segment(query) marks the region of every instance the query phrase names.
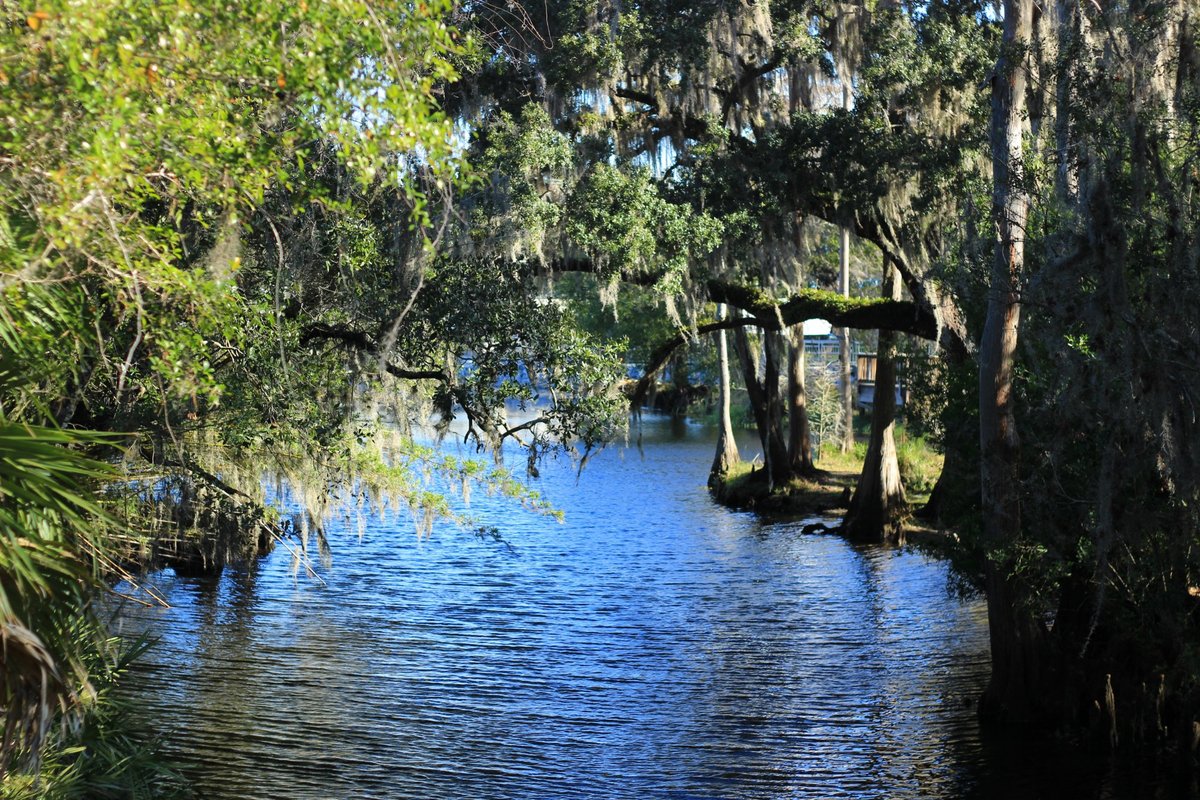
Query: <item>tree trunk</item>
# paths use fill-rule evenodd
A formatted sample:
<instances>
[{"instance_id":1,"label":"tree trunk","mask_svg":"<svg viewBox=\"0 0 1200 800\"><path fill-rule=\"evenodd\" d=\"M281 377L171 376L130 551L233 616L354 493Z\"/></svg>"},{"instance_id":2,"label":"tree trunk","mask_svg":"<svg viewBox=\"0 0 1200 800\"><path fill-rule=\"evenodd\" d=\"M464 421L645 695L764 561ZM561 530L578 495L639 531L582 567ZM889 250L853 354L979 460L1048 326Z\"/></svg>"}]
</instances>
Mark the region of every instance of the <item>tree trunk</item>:
<instances>
[{"instance_id":1,"label":"tree trunk","mask_svg":"<svg viewBox=\"0 0 1200 800\"><path fill-rule=\"evenodd\" d=\"M1057 199L1066 208L1074 207L1078 199L1079 177L1071 119L1070 105L1073 101L1071 85L1075 77L1074 70L1066 66L1082 56L1076 51L1082 37L1082 27L1085 17L1081 14L1077 4L1071 0L1056 0L1059 29L1058 34L1058 54L1063 64L1056 77L1055 144L1055 156L1057 163L1055 186Z\"/></svg>"},{"instance_id":2,"label":"tree trunk","mask_svg":"<svg viewBox=\"0 0 1200 800\"><path fill-rule=\"evenodd\" d=\"M778 406L778 364L773 370L768 366L765 371L768 380L773 373L776 385L771 398L770 381L760 381L758 377L758 360L750 345L744 328L736 328L734 337L735 349L739 357L766 464L769 486L772 490L787 480L787 450L782 438L780 420L770 412L772 405Z\"/></svg>"},{"instance_id":3,"label":"tree trunk","mask_svg":"<svg viewBox=\"0 0 1200 800\"><path fill-rule=\"evenodd\" d=\"M727 475L732 466L740 461L731 421L731 381L726 331L722 330L718 332L718 355L720 378L720 426L715 455L709 478L709 487L718 486ZM724 304L718 304L717 319L724 319L727 313Z\"/></svg>"},{"instance_id":4,"label":"tree trunk","mask_svg":"<svg viewBox=\"0 0 1200 800\"><path fill-rule=\"evenodd\" d=\"M842 327L838 331L841 380L842 411L844 422L841 450L845 454L852 450L855 442L854 427L854 400L851 374L850 330ZM839 252L839 289L844 297L849 298L850 229L843 226L840 231ZM843 75L842 80L842 109L848 112L852 106L852 88L849 75Z\"/></svg>"},{"instance_id":5,"label":"tree trunk","mask_svg":"<svg viewBox=\"0 0 1200 800\"><path fill-rule=\"evenodd\" d=\"M765 362L764 367L764 382L769 424L773 448L770 469L772 489L787 484L791 476L790 461L783 433L783 416L784 400L781 390L780 364L783 346L783 335L776 331L766 331L763 335Z\"/></svg>"},{"instance_id":6,"label":"tree trunk","mask_svg":"<svg viewBox=\"0 0 1200 800\"><path fill-rule=\"evenodd\" d=\"M913 513L916 518L935 525L954 525L967 511L979 509L979 481L969 473L977 474L972 454L966 451L975 447L969 442L974 432L964 430L960 436L948 430L944 438L944 458L942 470L925 504Z\"/></svg>"},{"instance_id":7,"label":"tree trunk","mask_svg":"<svg viewBox=\"0 0 1200 800\"><path fill-rule=\"evenodd\" d=\"M895 348L897 336L891 331L880 331L875 378L875 391L870 442L862 471L843 524L843 531L851 538L904 544L903 522L907 512L907 504L900 475L894 437L896 376ZM901 289L898 273L890 260L884 259L883 297L898 299Z\"/></svg>"},{"instance_id":8,"label":"tree trunk","mask_svg":"<svg viewBox=\"0 0 1200 800\"><path fill-rule=\"evenodd\" d=\"M1040 623L1027 612L1022 584L1013 574L1010 553L1021 534L1019 442L1014 413L1014 366L1020 319L1020 286L1024 269L1024 234L1029 201L1020 179L1027 77L1026 52L1030 38L1033 0L1004 0L1003 47L993 78L991 138L994 182L993 211L997 234L985 325L981 341L979 384L982 512L984 544L986 550L985 577L993 671L982 710L1006 722L1023 722L1031 719L1040 687L1039 672L1044 638Z\"/></svg>"},{"instance_id":9,"label":"tree trunk","mask_svg":"<svg viewBox=\"0 0 1200 800\"><path fill-rule=\"evenodd\" d=\"M945 428L942 437L944 453L943 467L926 504L914 513L915 517L935 525L954 524L970 512L977 512L980 507L980 485L977 459L978 421L956 413L943 421ZM940 356L947 369L956 371L966 369L966 355L956 350L942 350Z\"/></svg>"},{"instance_id":10,"label":"tree trunk","mask_svg":"<svg viewBox=\"0 0 1200 800\"><path fill-rule=\"evenodd\" d=\"M839 361L841 377L841 386L842 410L844 422L842 441L840 446L843 453L851 451L854 445L853 404L853 389L851 381L850 329L844 327L836 329L839 343ZM842 227L841 232L839 254L840 258L839 281L839 290L844 297L849 297L849 229Z\"/></svg>"},{"instance_id":11,"label":"tree trunk","mask_svg":"<svg viewBox=\"0 0 1200 800\"><path fill-rule=\"evenodd\" d=\"M789 436L788 446L790 472L794 475L811 474L815 468L813 462L805 380L805 356L802 326L798 326L792 330L797 331L788 345L788 402Z\"/></svg>"}]
</instances>

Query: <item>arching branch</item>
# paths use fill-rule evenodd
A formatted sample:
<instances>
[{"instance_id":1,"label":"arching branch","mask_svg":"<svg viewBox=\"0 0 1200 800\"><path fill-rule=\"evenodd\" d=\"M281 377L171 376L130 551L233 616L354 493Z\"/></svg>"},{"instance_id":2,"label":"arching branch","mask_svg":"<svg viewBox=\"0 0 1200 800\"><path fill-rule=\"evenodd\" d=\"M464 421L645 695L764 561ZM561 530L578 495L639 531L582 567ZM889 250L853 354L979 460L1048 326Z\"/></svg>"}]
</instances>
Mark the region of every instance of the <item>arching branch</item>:
<instances>
[{"instance_id":1,"label":"arching branch","mask_svg":"<svg viewBox=\"0 0 1200 800\"><path fill-rule=\"evenodd\" d=\"M752 326L765 330L779 330L799 324L808 319L824 319L836 326L861 329L879 329L906 333L933 341L937 335L936 321L930 311L910 301L898 301L879 298L845 298L838 293L824 290L803 290L781 304L762 291L718 280L710 280L707 285L710 300L743 310L751 315L701 325L692 330L684 331L655 348L630 398L631 407L636 409L644 401L653 380L678 348L699 336L721 330Z\"/></svg>"},{"instance_id":2,"label":"arching branch","mask_svg":"<svg viewBox=\"0 0 1200 800\"><path fill-rule=\"evenodd\" d=\"M813 289L802 290L781 303L760 290L718 280L711 280L707 283L710 300L743 310L755 318L759 327L770 330L777 330L797 324L809 319L823 319L835 326L858 329L879 329L906 333L933 341L937 335L936 320L929 310L911 301L886 300L879 298L846 298L837 292Z\"/></svg>"},{"instance_id":3,"label":"arching branch","mask_svg":"<svg viewBox=\"0 0 1200 800\"><path fill-rule=\"evenodd\" d=\"M385 355L377 341L364 331L346 327L329 325L321 323L315 323L305 327L301 333L300 344L305 345L317 340L333 341L377 358ZM452 376L444 370L414 370L401 367L384 358L382 367L393 377L410 380L430 380L450 384Z\"/></svg>"},{"instance_id":4,"label":"arching branch","mask_svg":"<svg viewBox=\"0 0 1200 800\"><path fill-rule=\"evenodd\" d=\"M671 339L656 347L647 363L642 376L637 383L630 398L631 408L636 409L641 406L657 373L663 368L677 349L688 342L701 336L715 331L732 329L745 326L758 325L758 320L748 317L730 318L716 322L701 325L694 329L681 332Z\"/></svg>"},{"instance_id":5,"label":"arching branch","mask_svg":"<svg viewBox=\"0 0 1200 800\"><path fill-rule=\"evenodd\" d=\"M722 119L727 119L733 106L743 101L751 85L762 77L779 68L782 63L782 56L777 53L763 64L752 65L739 58L741 73L729 89L725 90L714 87L715 92L722 98Z\"/></svg>"},{"instance_id":6,"label":"arching branch","mask_svg":"<svg viewBox=\"0 0 1200 800\"><path fill-rule=\"evenodd\" d=\"M550 274L567 273L582 273L595 275L598 279L603 280L614 277L608 273L595 261L589 257L577 255L564 255L550 259L546 263L546 269ZM661 273L652 271L636 272L627 270L621 272L615 276L623 283L642 286L652 286L662 277Z\"/></svg>"}]
</instances>

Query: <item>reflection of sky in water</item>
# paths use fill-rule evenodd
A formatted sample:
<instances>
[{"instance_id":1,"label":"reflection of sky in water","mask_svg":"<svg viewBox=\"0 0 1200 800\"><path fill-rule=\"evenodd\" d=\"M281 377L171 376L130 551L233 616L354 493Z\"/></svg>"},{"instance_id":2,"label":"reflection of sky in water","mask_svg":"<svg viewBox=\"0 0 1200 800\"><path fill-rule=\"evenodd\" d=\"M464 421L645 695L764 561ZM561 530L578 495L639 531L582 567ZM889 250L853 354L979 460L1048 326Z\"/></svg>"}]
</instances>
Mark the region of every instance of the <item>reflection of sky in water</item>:
<instances>
[{"instance_id":1,"label":"reflection of sky in water","mask_svg":"<svg viewBox=\"0 0 1200 800\"><path fill-rule=\"evenodd\" d=\"M568 515L563 526L477 494L473 510L501 528L509 546L444 528L419 541L407 520L369 524L364 538L333 535L334 559L321 584L293 576L286 550L211 583L158 576L172 609L130 609L125 625L163 637L138 673L139 688L181 756L197 764L203 798L714 797L956 797L980 789L981 748L969 699L980 691L987 669L983 608L950 598L944 566L915 553L853 547L833 536L802 536L797 523L768 523L714 506L704 492L712 433L690 426L676 439L665 422L648 420L644 452L610 447L577 476L566 460L547 464L539 488Z\"/></svg>"}]
</instances>

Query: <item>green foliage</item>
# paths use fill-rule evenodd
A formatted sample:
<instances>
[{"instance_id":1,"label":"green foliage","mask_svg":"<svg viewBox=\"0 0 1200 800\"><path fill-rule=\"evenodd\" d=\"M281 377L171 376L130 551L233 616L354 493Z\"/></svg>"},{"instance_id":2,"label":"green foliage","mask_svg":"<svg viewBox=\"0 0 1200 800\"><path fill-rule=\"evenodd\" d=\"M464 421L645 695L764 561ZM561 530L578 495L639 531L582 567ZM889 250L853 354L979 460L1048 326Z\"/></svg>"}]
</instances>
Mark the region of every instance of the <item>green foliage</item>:
<instances>
[{"instance_id":1,"label":"green foliage","mask_svg":"<svg viewBox=\"0 0 1200 800\"><path fill-rule=\"evenodd\" d=\"M263 475L285 475L302 484L309 509L328 509L342 486L368 464L383 464L373 437L389 425L410 425L432 402L447 420L464 413L479 444L494 447L505 437L504 405L537 403L536 381L555 398L538 423L523 430L538 453L580 441L587 450L612 433L615 402L605 394L616 368L605 366L607 352L572 333L557 310L534 299L529 272L484 259L433 257L428 248L434 201L460 181L460 144L434 99L473 46L444 24L445 3L383 9L361 2L213 6L112 0L82 9L49 7L30 18L9 11L3 80L11 84L0 109L11 124L0 138L0 150L18 155L0 162L0 215L6 284L3 314L14 379L0 398L11 414L36 409L62 422L127 433L126 475L135 506L155 530L177 518L216 529L242 524L257 535L275 523L254 509ZM481 164L507 188L521 227L555 226L559 208L530 193L544 169L566 173L570 150L532 106L517 118L501 115ZM446 509L415 484L402 492ZM298 456L310 462L310 470L282 467ZM378 481L400 491L393 474Z\"/></svg>"},{"instance_id":2,"label":"green foliage","mask_svg":"<svg viewBox=\"0 0 1200 800\"><path fill-rule=\"evenodd\" d=\"M615 353L577 333L555 305L537 300L529 270L493 260L436 255L431 245L447 224L450 197L469 182L454 124L437 103L457 64L471 64L472 45L446 24L449 2L388 5L358 1L236 4L104 0L92 3L50 3L35 11L0 6L0 469L0 630L4 639L6 745L36 762L52 721L85 719L103 746L124 723L92 701L110 672L84 655L101 630L88 610L96 574L116 571L115 559L142 557L146 536L210 569L283 535L317 533L339 509L372 502L408 508L425 530L437 514L462 519L446 493L480 484L539 511L549 511L536 493L493 465L441 456L412 442L411 429L434 406L446 420L464 414L480 447L498 448L505 438L522 438L532 456L572 446L587 452L613 436L621 404L609 391L620 371ZM534 111L498 130L490 169L513 186L540 178L543 166L565 172L567 150ZM118 747L106 755L65 735L52 741L62 792L98 796L124 782ZM263 480L277 478L302 508L294 526L267 503ZM518 191L523 223L556 225L556 209ZM536 419L509 427L505 404L537 409Z\"/></svg>"},{"instance_id":3,"label":"green foliage","mask_svg":"<svg viewBox=\"0 0 1200 800\"><path fill-rule=\"evenodd\" d=\"M432 163L449 153L448 122L439 115L433 93L434 82L452 76L446 57L456 50L452 34L440 18L450 6L436 2L383 11L361 2L231 5L108 0L84 5L50 3L31 16L9 7L5 30L4 113L8 120L4 148L23 157L10 167L15 175L35 166L44 169L51 185L42 187L58 205L41 209L40 219L63 225L67 243L103 208L75 206L82 197L102 194L116 207L121 199L171 198L202 193L218 207L233 208L260 197L302 142L327 136L336 141L342 158L368 179L389 160L422 146Z\"/></svg>"},{"instance_id":4,"label":"green foliage","mask_svg":"<svg viewBox=\"0 0 1200 800\"><path fill-rule=\"evenodd\" d=\"M549 116L539 105L526 105L517 118L503 110L487 129L484 148L477 166L490 177L492 196L488 205L491 209L502 208L507 212L501 216L476 217L470 233L473 237L489 236L512 248L540 252L547 233L556 230L562 216L562 207L554 187L569 177L574 155L568 138L553 128Z\"/></svg>"},{"instance_id":5,"label":"green foliage","mask_svg":"<svg viewBox=\"0 0 1200 800\"><path fill-rule=\"evenodd\" d=\"M612 303L606 303L606 288L592 275L568 274L559 278L554 285L555 295L566 301L568 311L577 326L606 342L625 345L623 361L630 364L645 365L656 347L674 334L674 327L662 306L661 300L653 290L633 285L622 287Z\"/></svg>"},{"instance_id":6,"label":"green foliage","mask_svg":"<svg viewBox=\"0 0 1200 800\"><path fill-rule=\"evenodd\" d=\"M962 438L978 432L978 371L974 364L951 363L940 353L928 354L918 349L906 356L904 363L904 378L908 391L907 401L903 410L906 430L913 435L922 439L931 447L941 452L949 445L962 447Z\"/></svg>"},{"instance_id":7,"label":"green foliage","mask_svg":"<svg viewBox=\"0 0 1200 800\"><path fill-rule=\"evenodd\" d=\"M906 428L901 427L896 430L895 439L898 464L902 482L908 495L929 495L942 472L943 458L931 448L924 438L918 435L910 435Z\"/></svg>"},{"instance_id":8,"label":"green foliage","mask_svg":"<svg viewBox=\"0 0 1200 800\"><path fill-rule=\"evenodd\" d=\"M858 102L887 110L892 118L907 117L906 122L944 134L968 120L975 123L962 133L976 138L985 134L989 99L986 92L978 91L978 80L993 68L1000 28L991 20L983 4L948 2L929 3L924 15L909 14L902 8L877 9L868 32L869 42L863 67Z\"/></svg>"},{"instance_id":9,"label":"green foliage","mask_svg":"<svg viewBox=\"0 0 1200 800\"><path fill-rule=\"evenodd\" d=\"M0 769L7 763L16 747L35 763L56 711L72 715L94 693L84 655L98 630L81 620L90 620L86 607L105 553L108 516L102 509L91 488L114 475L109 467L80 453L78 446L99 441L97 436L45 427L10 422L0 417L0 665L3 676L0 693L6 747L0 749Z\"/></svg>"},{"instance_id":10,"label":"green foliage","mask_svg":"<svg viewBox=\"0 0 1200 800\"><path fill-rule=\"evenodd\" d=\"M0 785L0 798L7 800L98 800L124 798L131 800L163 800L190 796L182 776L167 764L137 707L119 692L118 686L129 667L148 644L144 639L130 643L119 639L96 637L95 632L84 630L85 624L77 619L73 624L77 638L87 643L83 653L90 692L73 725L59 725L49 733L50 741L45 748L46 757L34 767L12 773Z\"/></svg>"},{"instance_id":11,"label":"green foliage","mask_svg":"<svg viewBox=\"0 0 1200 800\"><path fill-rule=\"evenodd\" d=\"M212 248L237 230L238 220L262 202L269 186L304 176L305 150L313 140L332 141L338 157L361 182L385 176L409 199L419 225L429 221L412 155L417 149L433 180L445 181L453 157L449 122L436 111L433 83L452 75L446 58L456 48L438 3L382 12L365 3L205 4L110 0L86 4L50 4L30 16L6 5L0 52L12 55L3 62L0 149L0 217L10 232L5 271L9 288L34 279L53 279L85 297L96 317L73 333L84 356L110 365L117 400L129 390L216 401L221 390L212 366L212 344L264 311L241 298L232 284L241 261L235 248Z\"/></svg>"},{"instance_id":12,"label":"green foliage","mask_svg":"<svg viewBox=\"0 0 1200 800\"><path fill-rule=\"evenodd\" d=\"M535 453L581 444L585 451L603 444L623 423L624 411L613 387L623 374L618 343L602 343L576 329L556 303L540 296L527 273L518 266L498 261L447 261L431 274L412 319L409 339L415 347L398 341L396 353L408 363L445 363L446 352L429 350L429 342L443 342L455 363L461 365L455 378L434 391L434 403L447 424L460 408L474 434L485 444L497 446L513 426L507 426L505 405L536 416L517 436Z\"/></svg>"},{"instance_id":13,"label":"green foliage","mask_svg":"<svg viewBox=\"0 0 1200 800\"><path fill-rule=\"evenodd\" d=\"M566 228L568 239L595 260L600 274L607 276L650 274L659 276L657 288L666 295L680 291L688 266L717 247L722 231L721 223L705 213L694 213L690 207L669 202L662 197L649 172L644 170L624 171L600 163L592 169L572 196Z\"/></svg>"}]
</instances>

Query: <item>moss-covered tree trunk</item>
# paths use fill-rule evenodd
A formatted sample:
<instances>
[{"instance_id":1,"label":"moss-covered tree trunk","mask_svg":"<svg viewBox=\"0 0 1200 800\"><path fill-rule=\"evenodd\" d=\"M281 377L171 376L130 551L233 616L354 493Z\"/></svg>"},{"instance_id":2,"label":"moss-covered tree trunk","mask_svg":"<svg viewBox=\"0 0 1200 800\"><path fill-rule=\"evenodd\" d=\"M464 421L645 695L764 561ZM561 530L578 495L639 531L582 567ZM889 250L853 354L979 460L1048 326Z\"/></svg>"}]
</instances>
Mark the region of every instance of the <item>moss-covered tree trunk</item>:
<instances>
[{"instance_id":1,"label":"moss-covered tree trunk","mask_svg":"<svg viewBox=\"0 0 1200 800\"><path fill-rule=\"evenodd\" d=\"M896 333L880 330L879 337L871 436L863 467L843 525L843 530L848 536L858 539L902 544L904 540L903 522L908 510L899 469L894 436L896 404ZM886 259L884 267L883 294L886 298L899 299L901 289L899 275L891 261Z\"/></svg>"},{"instance_id":2,"label":"moss-covered tree trunk","mask_svg":"<svg viewBox=\"0 0 1200 800\"><path fill-rule=\"evenodd\" d=\"M715 455L709 478L710 488L719 485L727 475L733 465L738 463L740 459L732 427L731 416L731 379L727 338L726 331L720 330L718 334L718 347L720 407L719 431ZM718 304L718 319L724 319L727 312L724 304Z\"/></svg>"}]
</instances>

